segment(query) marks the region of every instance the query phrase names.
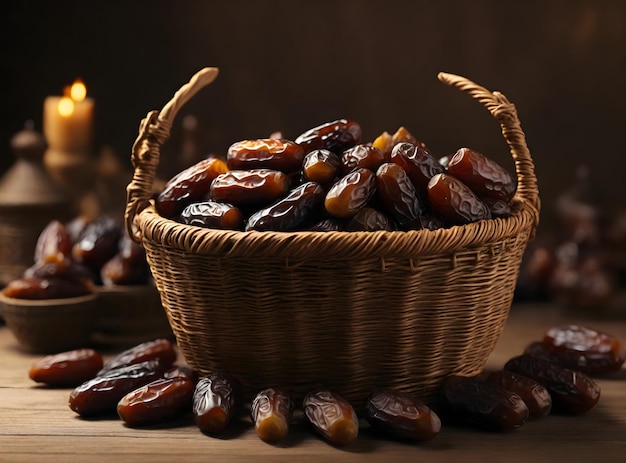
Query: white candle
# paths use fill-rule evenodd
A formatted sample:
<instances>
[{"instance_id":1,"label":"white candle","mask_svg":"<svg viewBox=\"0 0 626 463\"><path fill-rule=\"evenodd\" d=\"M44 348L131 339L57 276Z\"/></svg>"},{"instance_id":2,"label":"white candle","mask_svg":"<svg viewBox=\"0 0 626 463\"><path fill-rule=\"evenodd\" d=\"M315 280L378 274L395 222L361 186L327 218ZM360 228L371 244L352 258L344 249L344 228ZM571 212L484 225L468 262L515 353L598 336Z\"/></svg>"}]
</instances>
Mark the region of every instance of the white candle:
<instances>
[{"instance_id":1,"label":"white candle","mask_svg":"<svg viewBox=\"0 0 626 463\"><path fill-rule=\"evenodd\" d=\"M92 151L93 131L93 114L94 102L92 98L86 97L86 86L78 79L70 88L66 89L65 96L48 96L44 102L43 125L43 132L49 147L52 150L68 153L87 154Z\"/></svg>"}]
</instances>

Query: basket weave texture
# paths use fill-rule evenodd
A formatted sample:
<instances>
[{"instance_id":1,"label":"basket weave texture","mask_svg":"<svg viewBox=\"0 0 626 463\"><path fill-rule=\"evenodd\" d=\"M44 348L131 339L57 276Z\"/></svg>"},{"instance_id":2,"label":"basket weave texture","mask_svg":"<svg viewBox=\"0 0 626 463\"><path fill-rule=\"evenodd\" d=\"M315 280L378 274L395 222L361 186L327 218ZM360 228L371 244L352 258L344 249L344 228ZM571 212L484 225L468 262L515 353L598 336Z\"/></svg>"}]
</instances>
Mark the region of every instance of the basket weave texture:
<instances>
[{"instance_id":1,"label":"basket weave texture","mask_svg":"<svg viewBox=\"0 0 626 463\"><path fill-rule=\"evenodd\" d=\"M444 378L453 373L470 375L481 372L501 333L509 313L522 255L538 224L540 203L534 167L514 105L500 92L492 92L460 76L440 72L438 79L469 94L487 108L499 123L515 163L518 185L510 217L433 231L321 232L250 232L215 230L185 225L160 217L150 199L161 147L167 140L174 117L185 103L219 74L217 68L204 68L182 87L160 112L152 110L141 123L132 154L135 174L127 189L126 225L132 237L143 244L164 308L178 344L187 362L202 374L225 369L239 376L248 397L267 386L287 386L299 397L320 384L337 391L358 406L375 387L390 387L432 402Z\"/></svg>"}]
</instances>

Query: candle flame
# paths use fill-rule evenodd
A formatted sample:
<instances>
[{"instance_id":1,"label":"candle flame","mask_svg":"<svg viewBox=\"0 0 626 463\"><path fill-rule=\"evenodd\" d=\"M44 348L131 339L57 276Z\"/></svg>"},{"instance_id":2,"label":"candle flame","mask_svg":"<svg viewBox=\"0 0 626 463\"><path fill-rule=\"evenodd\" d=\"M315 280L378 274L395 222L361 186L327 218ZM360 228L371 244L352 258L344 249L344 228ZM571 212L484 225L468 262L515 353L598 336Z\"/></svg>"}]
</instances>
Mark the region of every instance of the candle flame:
<instances>
[{"instance_id":1,"label":"candle flame","mask_svg":"<svg viewBox=\"0 0 626 463\"><path fill-rule=\"evenodd\" d=\"M70 95L71 99L77 102L83 101L86 97L87 91L85 84L83 83L81 79L76 79L72 85L70 89Z\"/></svg>"},{"instance_id":2,"label":"candle flame","mask_svg":"<svg viewBox=\"0 0 626 463\"><path fill-rule=\"evenodd\" d=\"M69 97L65 96L60 99L58 103L58 111L61 116L66 117L71 116L74 111L74 101Z\"/></svg>"}]
</instances>

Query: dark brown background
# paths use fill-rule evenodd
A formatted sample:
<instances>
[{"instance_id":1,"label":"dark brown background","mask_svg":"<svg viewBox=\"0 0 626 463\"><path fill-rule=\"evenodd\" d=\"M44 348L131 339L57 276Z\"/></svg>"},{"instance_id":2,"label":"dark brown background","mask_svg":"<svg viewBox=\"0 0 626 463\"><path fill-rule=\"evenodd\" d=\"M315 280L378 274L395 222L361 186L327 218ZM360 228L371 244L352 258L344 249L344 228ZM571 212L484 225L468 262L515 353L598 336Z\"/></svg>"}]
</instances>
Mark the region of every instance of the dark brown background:
<instances>
[{"instance_id":1,"label":"dark brown background","mask_svg":"<svg viewBox=\"0 0 626 463\"><path fill-rule=\"evenodd\" d=\"M1 86L0 135L1 173L13 162L8 139L30 118L40 130L44 97L59 93L79 75L86 81L90 95L96 100L96 148L110 145L127 165L139 121L149 110L159 109L194 72L205 66L220 66L220 79L197 96L182 112L196 115L201 123L198 142L203 152L223 153L232 142L245 138L265 137L279 128L288 139L315 125L344 116L361 122L366 140L403 125L442 155L464 146L472 147L513 168L497 125L484 109L467 97L440 84L435 77L440 70L464 75L491 89L502 91L516 104L536 165L543 201L542 230L552 226L554 197L572 183L577 165L587 163L598 192L613 209L622 207L626 117L626 3L622 0L596 0L354 1L157 1L14 1L4 2L0 16ZM164 151L163 176L173 172L180 141L178 125Z\"/></svg>"}]
</instances>

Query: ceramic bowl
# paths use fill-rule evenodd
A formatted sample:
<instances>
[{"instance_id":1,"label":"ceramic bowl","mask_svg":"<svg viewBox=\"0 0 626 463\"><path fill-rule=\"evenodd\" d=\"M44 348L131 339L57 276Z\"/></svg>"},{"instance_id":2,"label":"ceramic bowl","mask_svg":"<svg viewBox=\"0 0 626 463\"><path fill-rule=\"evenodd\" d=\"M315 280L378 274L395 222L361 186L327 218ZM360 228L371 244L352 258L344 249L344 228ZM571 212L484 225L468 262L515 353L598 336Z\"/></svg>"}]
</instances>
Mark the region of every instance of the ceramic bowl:
<instances>
[{"instance_id":1,"label":"ceramic bowl","mask_svg":"<svg viewBox=\"0 0 626 463\"><path fill-rule=\"evenodd\" d=\"M15 337L21 349L32 353L43 354L51 354L83 347L89 344L90 338L96 319L96 302L98 297L97 293L78 297L59 299L35 300L8 298L0 291L0 310L5 323Z\"/></svg>"}]
</instances>

